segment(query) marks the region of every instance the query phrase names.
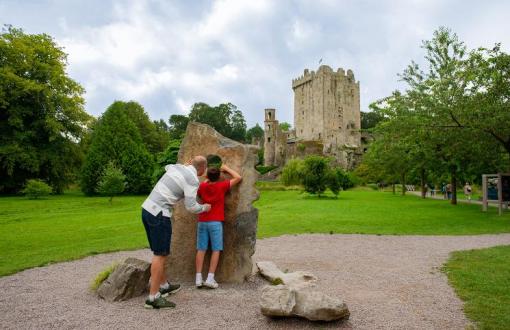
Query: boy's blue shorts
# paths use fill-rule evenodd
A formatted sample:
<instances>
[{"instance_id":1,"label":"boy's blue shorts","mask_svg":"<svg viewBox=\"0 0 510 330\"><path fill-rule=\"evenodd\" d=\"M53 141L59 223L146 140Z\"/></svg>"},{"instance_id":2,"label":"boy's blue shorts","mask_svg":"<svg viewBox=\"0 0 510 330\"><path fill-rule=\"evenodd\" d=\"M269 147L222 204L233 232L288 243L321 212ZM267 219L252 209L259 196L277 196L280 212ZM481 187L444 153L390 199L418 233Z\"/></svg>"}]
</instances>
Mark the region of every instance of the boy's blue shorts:
<instances>
[{"instance_id":1,"label":"boy's blue shorts","mask_svg":"<svg viewBox=\"0 0 510 330\"><path fill-rule=\"evenodd\" d=\"M204 222L198 222L197 231L197 250L203 251L207 251L210 242L212 251L223 251L223 221L206 221Z\"/></svg>"}]
</instances>

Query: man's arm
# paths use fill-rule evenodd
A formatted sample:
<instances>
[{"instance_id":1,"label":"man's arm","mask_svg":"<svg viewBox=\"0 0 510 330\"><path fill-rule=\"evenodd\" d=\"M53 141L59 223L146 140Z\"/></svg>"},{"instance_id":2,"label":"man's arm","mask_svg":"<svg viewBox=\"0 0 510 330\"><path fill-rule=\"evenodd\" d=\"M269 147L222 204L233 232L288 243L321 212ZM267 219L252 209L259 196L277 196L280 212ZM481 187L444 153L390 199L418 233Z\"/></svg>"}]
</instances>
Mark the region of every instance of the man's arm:
<instances>
[{"instance_id":1,"label":"man's arm","mask_svg":"<svg viewBox=\"0 0 510 330\"><path fill-rule=\"evenodd\" d=\"M210 204L199 204L197 201L197 196L198 186L194 186L186 184L185 183L184 192L184 204L186 209L190 212L196 214L200 213L207 212L210 210L211 206Z\"/></svg>"},{"instance_id":2,"label":"man's arm","mask_svg":"<svg viewBox=\"0 0 510 330\"><path fill-rule=\"evenodd\" d=\"M232 187L236 185L240 182L241 182L242 178L237 172L227 166L223 164L221 167L221 171L225 172L231 175L232 177L232 179L230 181L230 187Z\"/></svg>"}]
</instances>

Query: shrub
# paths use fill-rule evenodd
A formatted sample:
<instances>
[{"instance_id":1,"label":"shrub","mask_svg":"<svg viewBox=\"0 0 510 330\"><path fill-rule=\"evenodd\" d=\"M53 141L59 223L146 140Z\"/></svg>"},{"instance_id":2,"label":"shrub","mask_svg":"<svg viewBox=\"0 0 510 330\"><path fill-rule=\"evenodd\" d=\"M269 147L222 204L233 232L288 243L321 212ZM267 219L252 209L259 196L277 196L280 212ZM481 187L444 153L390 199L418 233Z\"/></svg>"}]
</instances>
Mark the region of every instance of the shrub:
<instances>
[{"instance_id":1,"label":"shrub","mask_svg":"<svg viewBox=\"0 0 510 330\"><path fill-rule=\"evenodd\" d=\"M338 169L334 170L330 170L328 174L327 175L327 186L335 196L339 196L338 195L341 189L342 188L340 179L337 175Z\"/></svg>"},{"instance_id":2,"label":"shrub","mask_svg":"<svg viewBox=\"0 0 510 330\"><path fill-rule=\"evenodd\" d=\"M110 275L115 270L118 265L118 263L113 263L113 264L109 266L102 271L95 277L91 283L90 288L92 291L96 291L99 287Z\"/></svg>"},{"instance_id":3,"label":"shrub","mask_svg":"<svg viewBox=\"0 0 510 330\"><path fill-rule=\"evenodd\" d=\"M176 164L178 159L178 154L182 140L178 139L170 140L168 147L162 152L158 154L157 160L157 164L152 176L152 181L154 185L162 176L165 172L165 166L169 164Z\"/></svg>"},{"instance_id":4,"label":"shrub","mask_svg":"<svg viewBox=\"0 0 510 330\"><path fill-rule=\"evenodd\" d=\"M30 179L32 180L28 180L25 187L22 191L29 199L37 199L41 197L49 195L52 191L52 188L47 184L41 180L37 179Z\"/></svg>"},{"instance_id":5,"label":"shrub","mask_svg":"<svg viewBox=\"0 0 510 330\"><path fill-rule=\"evenodd\" d=\"M304 162L299 159L290 159L282 170L281 179L282 183L286 186L294 185L298 185L302 184L302 179L304 168Z\"/></svg>"},{"instance_id":6,"label":"shrub","mask_svg":"<svg viewBox=\"0 0 510 330\"><path fill-rule=\"evenodd\" d=\"M336 168L332 171L334 172L340 186L343 190L346 190L350 188L354 187L353 176L351 173L347 172L340 168Z\"/></svg>"},{"instance_id":7,"label":"shrub","mask_svg":"<svg viewBox=\"0 0 510 330\"><path fill-rule=\"evenodd\" d=\"M101 194L105 195L110 196L109 202L112 203L113 197L116 195L120 194L124 191L126 183L125 182L125 176L122 172L122 170L116 167L113 162L109 162L109 163L105 169L98 185L98 190Z\"/></svg>"},{"instance_id":8,"label":"shrub","mask_svg":"<svg viewBox=\"0 0 510 330\"><path fill-rule=\"evenodd\" d=\"M262 175L263 175L276 168L278 167L276 166L256 166L256 170Z\"/></svg>"}]
</instances>

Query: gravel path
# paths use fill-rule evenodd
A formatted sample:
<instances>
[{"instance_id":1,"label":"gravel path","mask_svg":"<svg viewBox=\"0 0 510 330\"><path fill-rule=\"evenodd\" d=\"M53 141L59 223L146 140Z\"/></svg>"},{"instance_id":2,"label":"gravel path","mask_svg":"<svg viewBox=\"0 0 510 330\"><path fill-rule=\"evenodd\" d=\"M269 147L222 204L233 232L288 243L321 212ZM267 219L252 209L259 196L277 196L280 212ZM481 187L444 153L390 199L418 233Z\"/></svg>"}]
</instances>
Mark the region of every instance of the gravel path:
<instances>
[{"instance_id":1,"label":"gravel path","mask_svg":"<svg viewBox=\"0 0 510 330\"><path fill-rule=\"evenodd\" d=\"M11 276L0 278L0 328L51 329L216 329L346 328L365 329L465 329L468 322L462 311L462 304L448 285L446 276L439 270L451 251L510 244L510 234L469 236L401 236L347 235L331 235L312 234L276 237L257 241L255 260L272 260L282 269L310 271L319 277L318 288L345 300L351 312L350 320L331 323L314 323L299 319L269 319L260 314L258 306L259 291L265 282L256 275L245 285L223 285L217 290L197 290L189 283L171 299L178 304L177 309L156 311L142 309L144 297L135 298L126 302L108 303L95 297L88 289L89 284L98 272L114 261L131 256L150 260L150 254L147 250L113 253L94 256L75 261L27 270Z\"/></svg>"}]
</instances>

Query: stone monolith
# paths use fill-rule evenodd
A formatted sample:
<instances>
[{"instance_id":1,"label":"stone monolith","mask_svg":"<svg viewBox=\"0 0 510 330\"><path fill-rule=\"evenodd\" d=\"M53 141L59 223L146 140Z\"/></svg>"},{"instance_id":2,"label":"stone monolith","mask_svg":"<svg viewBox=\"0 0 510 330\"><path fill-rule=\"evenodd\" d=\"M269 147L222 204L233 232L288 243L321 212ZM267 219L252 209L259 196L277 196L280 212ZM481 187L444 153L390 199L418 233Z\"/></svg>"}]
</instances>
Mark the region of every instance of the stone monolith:
<instances>
[{"instance_id":1,"label":"stone monolith","mask_svg":"<svg viewBox=\"0 0 510 330\"><path fill-rule=\"evenodd\" d=\"M255 186L258 174L255 168L257 161L257 147L253 145L245 145L225 137L220 134L208 125L192 122L188 124L185 136L181 144L178 159L178 163L185 163L195 155L211 156L215 155L220 157L222 162L242 175L242 182L227 193L225 200L224 250L221 255L216 277L217 282L243 282L252 272L252 256L255 250L258 210L251 205L259 196ZM166 267L167 274L171 282L178 281L195 281L196 230L197 216L186 211L182 201L174 207L171 247L170 255ZM208 251L203 270L205 277L208 270L210 253ZM225 180L229 177L223 174Z\"/></svg>"}]
</instances>

